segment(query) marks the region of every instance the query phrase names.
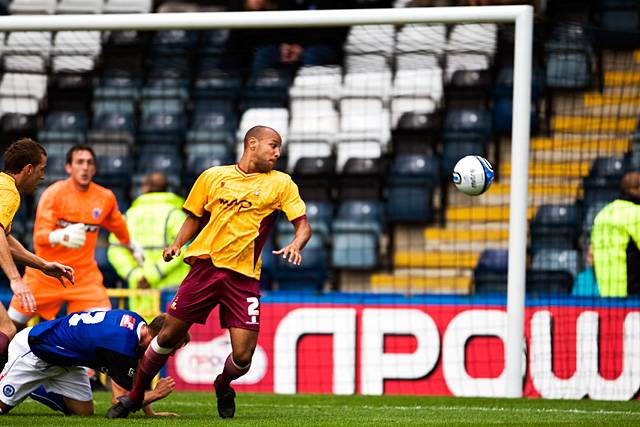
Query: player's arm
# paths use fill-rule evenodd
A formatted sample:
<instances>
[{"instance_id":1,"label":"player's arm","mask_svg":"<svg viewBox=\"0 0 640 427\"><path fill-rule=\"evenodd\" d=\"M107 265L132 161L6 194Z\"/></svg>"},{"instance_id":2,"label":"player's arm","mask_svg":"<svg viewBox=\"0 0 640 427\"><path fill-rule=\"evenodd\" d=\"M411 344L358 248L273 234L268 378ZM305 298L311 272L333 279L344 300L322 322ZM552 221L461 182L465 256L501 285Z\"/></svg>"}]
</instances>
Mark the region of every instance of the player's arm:
<instances>
[{"instance_id":1,"label":"player's arm","mask_svg":"<svg viewBox=\"0 0 640 427\"><path fill-rule=\"evenodd\" d=\"M306 207L299 194L298 187L289 177L281 190L280 203L279 208L284 211L287 217L294 226L295 234L293 240L285 247L272 252L275 255L281 255L291 263L296 265L300 265L302 261L301 251L312 236L312 231L306 216Z\"/></svg>"},{"instance_id":2,"label":"player's arm","mask_svg":"<svg viewBox=\"0 0 640 427\"><path fill-rule=\"evenodd\" d=\"M155 412L151 404L156 401L164 398L170 394L175 388L175 380L170 377L159 379L159 380L153 390L145 392L143 405L143 410L147 416L176 416L176 413L168 412ZM117 398L126 394L128 390L120 386L116 381L111 381L112 389L112 404L117 403Z\"/></svg>"},{"instance_id":3,"label":"player's arm","mask_svg":"<svg viewBox=\"0 0 640 427\"><path fill-rule=\"evenodd\" d=\"M189 212L178 233L172 245L164 249L163 254L163 259L167 262L180 255L181 248L195 236L200 227L201 219Z\"/></svg>"},{"instance_id":4,"label":"player's arm","mask_svg":"<svg viewBox=\"0 0 640 427\"><path fill-rule=\"evenodd\" d=\"M14 294L20 301L22 308L31 311L35 311L36 307L35 299L28 287L24 284L15 264L8 241L8 237L5 235L4 226L0 225L0 266L7 277L10 281L10 286Z\"/></svg>"},{"instance_id":5,"label":"player's arm","mask_svg":"<svg viewBox=\"0 0 640 427\"><path fill-rule=\"evenodd\" d=\"M187 215L172 245L164 249L163 254L164 261L168 262L179 255L182 247L193 238L200 229L202 217L205 215L205 206L209 199L209 190L213 185L214 173L212 168L204 172L198 177L191 190L183 206L183 209Z\"/></svg>"},{"instance_id":6,"label":"player's arm","mask_svg":"<svg viewBox=\"0 0 640 427\"><path fill-rule=\"evenodd\" d=\"M74 283L73 268L56 262L49 262L27 250L19 241L9 234L6 239L14 261L16 261L28 267L31 267L37 269L50 276L57 278L64 287L65 285L63 278L67 278L72 284Z\"/></svg>"}]
</instances>

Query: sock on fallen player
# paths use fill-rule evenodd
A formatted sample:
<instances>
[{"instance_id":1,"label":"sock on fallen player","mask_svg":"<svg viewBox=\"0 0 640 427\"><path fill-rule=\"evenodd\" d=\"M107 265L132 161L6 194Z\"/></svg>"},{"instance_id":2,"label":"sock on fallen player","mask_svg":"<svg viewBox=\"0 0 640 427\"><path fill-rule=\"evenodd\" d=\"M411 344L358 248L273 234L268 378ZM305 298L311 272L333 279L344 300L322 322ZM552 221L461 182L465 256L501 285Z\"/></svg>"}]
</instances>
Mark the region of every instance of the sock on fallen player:
<instances>
[{"instance_id":1,"label":"sock on fallen player","mask_svg":"<svg viewBox=\"0 0 640 427\"><path fill-rule=\"evenodd\" d=\"M63 396L57 393L49 392L45 389L43 385L40 385L37 389L30 393L29 397L47 406L55 411L61 411L66 415L70 415L71 413L64 400Z\"/></svg>"},{"instance_id":2,"label":"sock on fallen player","mask_svg":"<svg viewBox=\"0 0 640 427\"><path fill-rule=\"evenodd\" d=\"M139 363L139 367L136 373L132 389L127 396L135 402L142 402L144 398L144 394L153 379L167 361L173 349L168 349L158 345L156 336L152 341Z\"/></svg>"},{"instance_id":3,"label":"sock on fallen player","mask_svg":"<svg viewBox=\"0 0 640 427\"><path fill-rule=\"evenodd\" d=\"M250 363L243 367L239 366L233 361L232 354L230 354L225 361L224 368L221 374L220 373L214 382L214 387L218 390L224 390L230 386L230 382L246 374L249 370L251 363Z\"/></svg>"}]
</instances>

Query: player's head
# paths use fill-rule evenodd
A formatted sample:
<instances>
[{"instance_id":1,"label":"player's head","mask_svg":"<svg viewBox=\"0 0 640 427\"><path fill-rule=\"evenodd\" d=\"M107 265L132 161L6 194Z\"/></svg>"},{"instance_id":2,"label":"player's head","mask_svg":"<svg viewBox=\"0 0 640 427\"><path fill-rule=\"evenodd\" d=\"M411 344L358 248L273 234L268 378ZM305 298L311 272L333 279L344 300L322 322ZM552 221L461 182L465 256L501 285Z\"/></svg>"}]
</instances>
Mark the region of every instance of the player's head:
<instances>
[{"instance_id":1,"label":"player's head","mask_svg":"<svg viewBox=\"0 0 640 427\"><path fill-rule=\"evenodd\" d=\"M142 193L157 192L166 192L168 187L167 186L167 180L164 174L160 172L151 172L144 177L142 185Z\"/></svg>"},{"instance_id":2,"label":"player's head","mask_svg":"<svg viewBox=\"0 0 640 427\"><path fill-rule=\"evenodd\" d=\"M253 126L246 134L244 138L244 150L243 157L248 156L250 163L256 171L263 173L271 171L280 156L280 152L282 141L280 134L272 128L265 126Z\"/></svg>"},{"instance_id":3,"label":"player's head","mask_svg":"<svg viewBox=\"0 0 640 427\"><path fill-rule=\"evenodd\" d=\"M163 313L155 317L146 327L142 329L140 338L139 351L140 357L150 344L154 337L158 335L164 326L167 315ZM188 332L184 338L178 346L174 350L174 351L186 345L192 338Z\"/></svg>"},{"instance_id":4,"label":"player's head","mask_svg":"<svg viewBox=\"0 0 640 427\"><path fill-rule=\"evenodd\" d=\"M4 154L4 172L13 175L16 181L16 186L21 193L28 194L32 194L36 191L37 186L45 177L45 170L47 162L47 156L46 151L41 145L29 138L22 138L11 144L6 150Z\"/></svg>"},{"instance_id":5,"label":"player's head","mask_svg":"<svg viewBox=\"0 0 640 427\"><path fill-rule=\"evenodd\" d=\"M65 168L67 173L69 174L75 185L83 189L87 189L96 173L96 157L92 148L88 145L83 144L79 144L70 148L67 154Z\"/></svg>"},{"instance_id":6,"label":"player's head","mask_svg":"<svg viewBox=\"0 0 640 427\"><path fill-rule=\"evenodd\" d=\"M640 172L636 171L630 171L625 174L622 179L621 184L621 188L622 192L635 197L640 197Z\"/></svg>"}]
</instances>

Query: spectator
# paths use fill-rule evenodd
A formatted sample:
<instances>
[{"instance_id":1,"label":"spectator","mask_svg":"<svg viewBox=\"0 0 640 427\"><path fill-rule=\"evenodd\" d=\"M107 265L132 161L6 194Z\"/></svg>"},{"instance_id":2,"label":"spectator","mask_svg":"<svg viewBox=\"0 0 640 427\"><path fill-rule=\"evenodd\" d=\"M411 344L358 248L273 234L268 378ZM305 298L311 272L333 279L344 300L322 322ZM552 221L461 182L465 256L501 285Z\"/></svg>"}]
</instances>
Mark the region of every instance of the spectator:
<instances>
[{"instance_id":1,"label":"spectator","mask_svg":"<svg viewBox=\"0 0 640 427\"><path fill-rule=\"evenodd\" d=\"M187 215L182 210L184 198L167 191L167 179L162 173L154 172L145 176L142 187L143 194L138 197L126 213L125 218L132 238L141 244L144 250L145 260L141 267L126 248L118 243L115 235L111 234L109 240L108 258L120 277L127 281L130 289L160 289L178 286L188 272L188 265L183 262L183 256L176 257L170 262L163 262L162 249L172 243ZM157 313L158 307L154 307L154 299L150 296L131 296L129 300L129 309L149 317Z\"/></svg>"},{"instance_id":2,"label":"spectator","mask_svg":"<svg viewBox=\"0 0 640 427\"><path fill-rule=\"evenodd\" d=\"M634 171L626 173L623 177L621 185L621 196L604 207L595 218L591 238L595 271L599 292L602 297L623 297L640 294L640 172Z\"/></svg>"},{"instance_id":3,"label":"spectator","mask_svg":"<svg viewBox=\"0 0 640 427\"><path fill-rule=\"evenodd\" d=\"M599 297L599 292L594 270L593 265L593 255L592 246L589 244L586 262L586 268L577 275L572 288L572 295L582 297Z\"/></svg>"}]
</instances>

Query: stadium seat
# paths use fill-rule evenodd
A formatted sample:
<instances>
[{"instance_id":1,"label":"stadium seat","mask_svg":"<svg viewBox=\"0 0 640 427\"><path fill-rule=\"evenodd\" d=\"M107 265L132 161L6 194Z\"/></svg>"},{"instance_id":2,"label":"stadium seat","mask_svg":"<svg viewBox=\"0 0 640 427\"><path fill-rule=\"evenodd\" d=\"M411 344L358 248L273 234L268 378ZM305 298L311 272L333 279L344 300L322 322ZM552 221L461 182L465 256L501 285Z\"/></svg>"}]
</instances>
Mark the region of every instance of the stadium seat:
<instances>
[{"instance_id":1,"label":"stadium seat","mask_svg":"<svg viewBox=\"0 0 640 427\"><path fill-rule=\"evenodd\" d=\"M181 155L179 147L175 145L166 145L154 144L152 145L143 145L139 147L136 172L142 174L157 171L164 173L166 175L179 175L182 171L182 166Z\"/></svg>"},{"instance_id":2,"label":"stadium seat","mask_svg":"<svg viewBox=\"0 0 640 427\"><path fill-rule=\"evenodd\" d=\"M381 203L377 201L347 201L341 203L336 219L333 224L332 261L333 268L363 270L375 268L379 263L379 239L384 221L383 208Z\"/></svg>"},{"instance_id":3,"label":"stadium seat","mask_svg":"<svg viewBox=\"0 0 640 427\"><path fill-rule=\"evenodd\" d=\"M13 0L9 6L9 10L12 15L17 14L29 14L27 15L36 14L34 15L43 14L54 14L56 8L57 0Z\"/></svg>"},{"instance_id":4,"label":"stadium seat","mask_svg":"<svg viewBox=\"0 0 640 427\"><path fill-rule=\"evenodd\" d=\"M84 143L86 139L86 134L88 126L88 120L86 112L82 111L72 112L74 111L52 111L45 118L44 128L38 134L38 139L40 143L57 142Z\"/></svg>"},{"instance_id":5,"label":"stadium seat","mask_svg":"<svg viewBox=\"0 0 640 427\"><path fill-rule=\"evenodd\" d=\"M166 79L189 80L192 74L191 69L191 64L188 57L175 55L170 55L156 54L150 57L147 66L148 73L147 76L149 80L160 79Z\"/></svg>"},{"instance_id":6,"label":"stadium seat","mask_svg":"<svg viewBox=\"0 0 640 427\"><path fill-rule=\"evenodd\" d=\"M50 111L54 110L61 111L89 111L90 107L93 82L92 76L88 73L71 72L54 74L50 78L47 92L47 106Z\"/></svg>"},{"instance_id":7,"label":"stadium seat","mask_svg":"<svg viewBox=\"0 0 640 427\"><path fill-rule=\"evenodd\" d=\"M409 24L401 27L396 35L396 39L395 50L397 54L421 52L430 53L437 55L443 55L446 46L447 30L444 24Z\"/></svg>"},{"instance_id":8,"label":"stadium seat","mask_svg":"<svg viewBox=\"0 0 640 427\"><path fill-rule=\"evenodd\" d=\"M567 249L549 249L543 248L536 252L532 257L531 268L532 271L561 271L570 273L573 278L575 278L580 268L579 263L580 258L577 250Z\"/></svg>"},{"instance_id":9,"label":"stadium seat","mask_svg":"<svg viewBox=\"0 0 640 427\"><path fill-rule=\"evenodd\" d=\"M615 199L619 194L619 187L622 177L628 168L627 160L623 157L606 157L595 159L592 164L588 176L583 179L584 195L584 204L586 209L593 205L611 201Z\"/></svg>"},{"instance_id":10,"label":"stadium seat","mask_svg":"<svg viewBox=\"0 0 640 427\"><path fill-rule=\"evenodd\" d=\"M153 0L105 0L104 6L102 12L106 14L109 13L148 13L152 12Z\"/></svg>"},{"instance_id":11,"label":"stadium seat","mask_svg":"<svg viewBox=\"0 0 640 427\"><path fill-rule=\"evenodd\" d=\"M439 162L436 156L420 154L406 154L396 156L392 164L388 181L387 200L387 216L390 222L400 223L415 222L421 223L431 221L433 214L432 206L433 190L439 183Z\"/></svg>"},{"instance_id":12,"label":"stadium seat","mask_svg":"<svg viewBox=\"0 0 640 427\"><path fill-rule=\"evenodd\" d=\"M444 176L450 176L456 163L461 158L468 155L479 155L484 156L486 152L486 145L484 141L479 140L474 140L444 141L442 148L442 158L441 171Z\"/></svg>"},{"instance_id":13,"label":"stadium seat","mask_svg":"<svg viewBox=\"0 0 640 427\"><path fill-rule=\"evenodd\" d=\"M507 249L485 249L481 254L477 264L474 269L473 273L474 281L474 294L506 294L507 290L508 254Z\"/></svg>"},{"instance_id":14,"label":"stadium seat","mask_svg":"<svg viewBox=\"0 0 640 427\"><path fill-rule=\"evenodd\" d=\"M526 292L529 297L548 297L550 295L565 296L570 294L573 283L573 277L568 271L527 271L526 278Z\"/></svg>"},{"instance_id":15,"label":"stadium seat","mask_svg":"<svg viewBox=\"0 0 640 427\"><path fill-rule=\"evenodd\" d=\"M52 32L20 31L10 32L4 40L4 33L2 37L3 45L2 49L4 69L5 71L37 73L41 73L46 72L49 59L51 54L52 44Z\"/></svg>"},{"instance_id":16,"label":"stadium seat","mask_svg":"<svg viewBox=\"0 0 640 427\"><path fill-rule=\"evenodd\" d=\"M333 177L334 165L333 157L300 157L295 164L292 175L299 188L300 194L303 200L326 201L330 201Z\"/></svg>"},{"instance_id":17,"label":"stadium seat","mask_svg":"<svg viewBox=\"0 0 640 427\"><path fill-rule=\"evenodd\" d=\"M186 188L190 188L189 185L195 182L195 179L205 170L211 167L225 165L233 163L233 158L232 151L228 143L223 143L207 142L209 143L185 144L185 150L186 154L185 159L184 170L182 174L183 183Z\"/></svg>"},{"instance_id":18,"label":"stadium seat","mask_svg":"<svg viewBox=\"0 0 640 427\"><path fill-rule=\"evenodd\" d=\"M575 203L570 205L541 205L536 213L530 225L531 231L531 249L534 254L539 250L543 248L552 249L575 249L582 222L582 217L580 209Z\"/></svg>"},{"instance_id":19,"label":"stadium seat","mask_svg":"<svg viewBox=\"0 0 640 427\"><path fill-rule=\"evenodd\" d=\"M289 89L292 79L288 71L277 69L265 69L253 73L246 82L242 95L242 109L257 108L277 108L286 107L288 103L288 95Z\"/></svg>"},{"instance_id":20,"label":"stadium seat","mask_svg":"<svg viewBox=\"0 0 640 427\"><path fill-rule=\"evenodd\" d=\"M337 134L339 125L339 116L329 92L323 96L304 98L300 97L292 99L290 107L291 116L290 131L290 139L302 142L306 140L316 141L321 140L331 143Z\"/></svg>"},{"instance_id":21,"label":"stadium seat","mask_svg":"<svg viewBox=\"0 0 640 427\"><path fill-rule=\"evenodd\" d=\"M443 138L447 141L453 141L465 139L480 139L484 141L489 141L492 136L492 128L490 111L482 109L452 109L447 111L444 122L443 129Z\"/></svg>"},{"instance_id":22,"label":"stadium seat","mask_svg":"<svg viewBox=\"0 0 640 427\"><path fill-rule=\"evenodd\" d=\"M382 159L378 159L357 157L350 157L345 163L343 168L337 177L337 182L338 196L340 200L378 200L381 198L385 167Z\"/></svg>"},{"instance_id":23,"label":"stadium seat","mask_svg":"<svg viewBox=\"0 0 640 427\"><path fill-rule=\"evenodd\" d=\"M449 108L485 108L488 104L489 98L489 90L491 86L491 76L488 70L457 70L452 75L451 79L445 87L445 102Z\"/></svg>"},{"instance_id":24,"label":"stadium seat","mask_svg":"<svg viewBox=\"0 0 640 427\"><path fill-rule=\"evenodd\" d=\"M326 65L324 66L305 66L300 68L297 73L290 89L290 96L292 101L300 98L305 99L312 98L310 99L324 98L335 99L336 94L342 83L342 67L335 65Z\"/></svg>"},{"instance_id":25,"label":"stadium seat","mask_svg":"<svg viewBox=\"0 0 640 427\"><path fill-rule=\"evenodd\" d=\"M3 115L0 119L0 140L2 145L8 145L12 142L21 137L29 137L35 139L38 128L37 117L33 115L29 115L16 113L9 113Z\"/></svg>"},{"instance_id":26,"label":"stadium seat","mask_svg":"<svg viewBox=\"0 0 640 427\"><path fill-rule=\"evenodd\" d=\"M279 256L275 257L274 279L277 281L279 290L306 290L321 291L325 282L328 277L327 251L322 238L318 235L313 235L301 253L304 262L299 266L291 264L286 260ZM292 226L285 219L284 225L291 230L283 231L279 225L275 238L276 246L278 249L287 246L293 239L294 235Z\"/></svg>"},{"instance_id":27,"label":"stadium seat","mask_svg":"<svg viewBox=\"0 0 640 427\"><path fill-rule=\"evenodd\" d=\"M103 5L103 0L60 0L56 6L56 14L101 14Z\"/></svg>"},{"instance_id":28,"label":"stadium seat","mask_svg":"<svg viewBox=\"0 0 640 427\"><path fill-rule=\"evenodd\" d=\"M593 52L584 28L580 25L572 24L559 25L555 28L549 41L545 43L546 82L548 87L555 89L583 89L589 87L592 81L592 70Z\"/></svg>"},{"instance_id":29,"label":"stadium seat","mask_svg":"<svg viewBox=\"0 0 640 427\"><path fill-rule=\"evenodd\" d=\"M199 55L222 55L225 51L225 47L229 38L230 30L226 29L213 29L209 30L201 31L200 44L198 49Z\"/></svg>"},{"instance_id":30,"label":"stadium seat","mask_svg":"<svg viewBox=\"0 0 640 427\"><path fill-rule=\"evenodd\" d=\"M599 0L596 16L599 26L599 30L593 41L600 47L615 49L636 49L640 42L640 36L637 31L640 27L640 8L637 1L632 0Z\"/></svg>"},{"instance_id":31,"label":"stadium seat","mask_svg":"<svg viewBox=\"0 0 640 427\"><path fill-rule=\"evenodd\" d=\"M198 42L199 33L197 31L181 30L168 30L164 31L158 31L154 33L151 43L151 49L153 53L168 55L179 55L188 54L196 49Z\"/></svg>"},{"instance_id":32,"label":"stadium seat","mask_svg":"<svg viewBox=\"0 0 640 427\"><path fill-rule=\"evenodd\" d=\"M237 119L234 113L227 111L196 109L192 118L192 124L187 134L186 139L188 144L196 144L209 142L213 142L226 144L233 147L234 137L233 133L237 125Z\"/></svg>"},{"instance_id":33,"label":"stadium seat","mask_svg":"<svg viewBox=\"0 0 640 427\"><path fill-rule=\"evenodd\" d=\"M430 154L434 152L440 136L441 123L440 116L435 113L429 114L423 113L407 112L402 114L393 133L393 151L397 154Z\"/></svg>"},{"instance_id":34,"label":"stadium seat","mask_svg":"<svg viewBox=\"0 0 640 427\"><path fill-rule=\"evenodd\" d=\"M147 80L141 91L141 99L176 99L185 102L189 100L189 85L190 83L188 79L174 78L155 78Z\"/></svg>"},{"instance_id":35,"label":"stadium seat","mask_svg":"<svg viewBox=\"0 0 640 427\"><path fill-rule=\"evenodd\" d=\"M332 149L331 144L327 141L302 141L290 140L287 146L287 171L292 173L299 160L302 158L328 158L332 156Z\"/></svg>"},{"instance_id":36,"label":"stadium seat","mask_svg":"<svg viewBox=\"0 0 640 427\"><path fill-rule=\"evenodd\" d=\"M104 153L96 158L96 164L97 173L96 181L106 186L115 185L125 186L130 184L133 171L133 160L127 145L118 145L110 149L108 153Z\"/></svg>"}]
</instances>

